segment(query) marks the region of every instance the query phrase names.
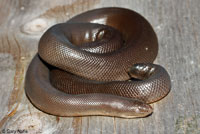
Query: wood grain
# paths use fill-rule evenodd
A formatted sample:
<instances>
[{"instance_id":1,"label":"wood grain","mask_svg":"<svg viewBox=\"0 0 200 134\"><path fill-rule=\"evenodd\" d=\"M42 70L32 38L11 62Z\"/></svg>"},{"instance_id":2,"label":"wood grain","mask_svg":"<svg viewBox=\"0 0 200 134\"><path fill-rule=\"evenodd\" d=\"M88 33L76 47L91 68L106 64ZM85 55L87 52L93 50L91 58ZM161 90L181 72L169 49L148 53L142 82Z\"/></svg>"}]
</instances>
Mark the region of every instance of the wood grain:
<instances>
[{"instance_id":1,"label":"wood grain","mask_svg":"<svg viewBox=\"0 0 200 134\"><path fill-rule=\"evenodd\" d=\"M53 1L47 0L0 0L0 91L0 133L21 130L22 133L40 133L87 134L178 134L200 134L200 88L199 84L200 78L200 19L199 15L200 11L200 0L108 0L68 0L70 1L60 0ZM34 108L27 98L24 92L24 78L28 64L30 63L31 59L37 51L37 46L39 39L46 29L55 24L60 22L64 22L73 16L84 11L100 7L108 7L110 6L125 7L136 11L143 15L153 26L158 36L159 42L159 52L156 63L160 64L166 68L169 72L172 80L172 89L168 96L162 100L152 105L154 108L154 113L147 118L129 119L125 119L99 116L67 118L50 116Z\"/></svg>"}]
</instances>

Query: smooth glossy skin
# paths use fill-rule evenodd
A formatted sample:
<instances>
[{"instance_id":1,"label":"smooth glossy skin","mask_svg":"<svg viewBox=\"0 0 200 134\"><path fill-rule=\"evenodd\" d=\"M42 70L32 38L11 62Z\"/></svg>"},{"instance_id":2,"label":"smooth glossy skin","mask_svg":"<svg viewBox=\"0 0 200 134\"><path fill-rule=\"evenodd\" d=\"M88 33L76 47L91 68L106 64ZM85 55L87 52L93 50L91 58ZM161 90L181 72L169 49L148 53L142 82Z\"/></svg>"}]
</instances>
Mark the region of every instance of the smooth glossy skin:
<instances>
[{"instance_id":1,"label":"smooth glossy skin","mask_svg":"<svg viewBox=\"0 0 200 134\"><path fill-rule=\"evenodd\" d=\"M144 117L152 113L152 107L148 104L159 100L168 94L170 90L170 78L165 69L158 65L152 64L158 52L158 44L156 35L151 26L143 17L131 10L119 8L102 8L100 9L92 10L79 15L71 19L66 23L58 24L48 29L41 38L39 43L38 54L34 58L29 66L26 76L25 86L26 94L34 105L41 110L47 113L60 116L74 116L97 115L114 116L126 118ZM92 23L99 23L97 24L90 24Z\"/></svg>"}]
</instances>

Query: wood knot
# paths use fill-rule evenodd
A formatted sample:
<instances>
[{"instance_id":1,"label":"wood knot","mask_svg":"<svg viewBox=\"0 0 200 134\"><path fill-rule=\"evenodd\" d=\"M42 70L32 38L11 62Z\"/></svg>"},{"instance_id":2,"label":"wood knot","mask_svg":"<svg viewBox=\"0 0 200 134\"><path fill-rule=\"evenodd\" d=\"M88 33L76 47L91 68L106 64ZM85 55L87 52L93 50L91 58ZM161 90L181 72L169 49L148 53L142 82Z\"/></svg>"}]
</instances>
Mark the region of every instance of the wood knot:
<instances>
[{"instance_id":1,"label":"wood knot","mask_svg":"<svg viewBox=\"0 0 200 134\"><path fill-rule=\"evenodd\" d=\"M50 25L48 20L44 18L37 18L35 19L34 19L28 22L24 25L23 26L21 30L22 32L27 34L34 35L42 34Z\"/></svg>"}]
</instances>

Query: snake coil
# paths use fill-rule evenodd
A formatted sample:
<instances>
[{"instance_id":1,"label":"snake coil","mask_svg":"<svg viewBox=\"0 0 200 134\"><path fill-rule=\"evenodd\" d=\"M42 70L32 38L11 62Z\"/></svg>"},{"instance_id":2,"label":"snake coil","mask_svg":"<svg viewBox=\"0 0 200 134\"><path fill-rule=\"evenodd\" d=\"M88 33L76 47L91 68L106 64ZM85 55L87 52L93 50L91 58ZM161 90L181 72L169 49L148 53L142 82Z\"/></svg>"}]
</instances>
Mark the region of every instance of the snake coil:
<instances>
[{"instance_id":1,"label":"snake coil","mask_svg":"<svg viewBox=\"0 0 200 134\"><path fill-rule=\"evenodd\" d=\"M58 24L53 26L46 31L41 38L39 43L38 52L30 64L26 74L25 85L25 90L28 97L33 104L39 109L47 113L59 116L78 116L95 115L114 116L127 118L140 117L144 117L152 113L153 109L149 104L159 100L166 96L170 90L170 78L166 70L162 67L152 63L157 56L158 48L158 43L156 35L151 26L142 16L135 12L128 9L118 8L100 8L83 13L72 18L65 23Z\"/></svg>"}]
</instances>

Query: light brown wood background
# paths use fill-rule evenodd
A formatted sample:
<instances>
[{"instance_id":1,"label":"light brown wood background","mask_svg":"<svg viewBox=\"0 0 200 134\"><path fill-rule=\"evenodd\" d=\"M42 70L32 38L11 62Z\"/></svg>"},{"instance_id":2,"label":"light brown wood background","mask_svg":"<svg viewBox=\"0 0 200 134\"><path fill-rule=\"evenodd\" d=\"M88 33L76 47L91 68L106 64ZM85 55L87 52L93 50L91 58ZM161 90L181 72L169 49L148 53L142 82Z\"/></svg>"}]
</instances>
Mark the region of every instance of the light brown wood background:
<instances>
[{"instance_id":1,"label":"light brown wood background","mask_svg":"<svg viewBox=\"0 0 200 134\"><path fill-rule=\"evenodd\" d=\"M0 0L0 132L3 133L13 132L18 130L24 133L61 134L152 134L200 134L200 60L200 0L54 0ZM107 7L109 6L115 6L128 8L136 11L143 15L152 25L158 35L159 43L159 53L156 62L166 68L169 72L172 82L172 89L169 95L162 100L152 105L154 108L154 113L147 118L131 119L126 119L107 117L100 117L96 116L86 117L64 118L48 115L36 109L29 101L25 95L24 88L24 78L28 64L30 63L31 59L37 51L37 47L39 39L45 30L56 23L63 22L75 15L84 11L100 7Z\"/></svg>"}]
</instances>

